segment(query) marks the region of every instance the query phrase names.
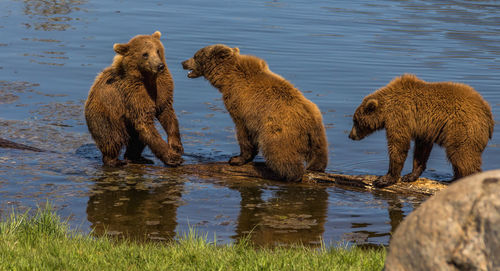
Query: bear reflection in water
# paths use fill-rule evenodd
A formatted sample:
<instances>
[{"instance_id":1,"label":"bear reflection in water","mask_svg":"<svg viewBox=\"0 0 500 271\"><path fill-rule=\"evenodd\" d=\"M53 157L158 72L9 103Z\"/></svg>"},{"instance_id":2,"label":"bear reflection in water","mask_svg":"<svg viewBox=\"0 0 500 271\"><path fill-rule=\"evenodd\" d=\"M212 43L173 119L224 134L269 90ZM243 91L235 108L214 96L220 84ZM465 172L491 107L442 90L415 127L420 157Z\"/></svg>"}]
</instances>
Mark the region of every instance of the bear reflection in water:
<instances>
[{"instance_id":1,"label":"bear reflection in water","mask_svg":"<svg viewBox=\"0 0 500 271\"><path fill-rule=\"evenodd\" d=\"M188 193L185 189L185 184L188 180L176 177L160 177L152 183L150 176L141 177L136 172L133 177L126 178L111 174L96 180L87 207L87 218L91 223L94 234L100 235L107 234L131 238L135 240L170 240L175 237L179 218L178 207L184 204L192 204L182 200L182 193ZM259 245L271 245L295 243L299 242L312 245L319 243L323 235L327 212L328 200L328 194L325 188L286 186L280 187L266 200L263 195L266 190L259 184L240 184L224 183L227 188L240 192L241 198L239 208L239 215L234 223L236 235L230 236L236 240L249 236L252 242ZM183 213L181 219L187 217L194 227L203 232L204 224L196 226L199 221L195 210L194 213ZM203 214L204 219L212 215L212 220L205 223L218 224L217 217L221 212L217 210L213 210L213 214ZM187 228L179 231L187 232ZM192 208L184 209L189 212ZM194 210L198 209L193 205Z\"/></svg>"},{"instance_id":2,"label":"bear reflection in water","mask_svg":"<svg viewBox=\"0 0 500 271\"><path fill-rule=\"evenodd\" d=\"M234 220L222 225L217 217L221 215L221 211L217 209L218 198L202 200L204 213L199 218L199 198L192 201L185 195L190 193L186 186L190 181L184 177L173 174L156 174L141 169L125 167L122 171L111 171L95 180L87 206L87 218L91 223L94 234L99 235L108 234L140 240L172 240L178 233L187 232L188 228L178 228L179 224L186 227L186 223L192 225L201 232L205 232L207 228L217 231L224 227L223 232L234 225L234 235L230 236L234 241L249 237L251 242L257 245L268 246L299 243L316 247L325 237L325 223L330 223L328 239L342 239L362 244L370 243L372 238L387 237L403 219L403 205L398 196L375 191L373 195L376 202L387 203L391 228L380 231L371 230L371 221L369 217L352 216L350 211L335 213L334 209L328 212L330 188L324 186L290 185L252 179L239 181L231 180L218 180L216 190L228 188L240 193L240 203L233 207L240 213L232 218L229 213L222 214ZM179 207L186 204L191 208L184 208L179 214ZM221 192L211 190L207 194ZM203 220L208 220L200 225L196 225ZM381 218L377 217L375 222L379 223ZM225 206L229 211L233 206ZM349 227L353 229L350 234Z\"/></svg>"},{"instance_id":3,"label":"bear reflection in water","mask_svg":"<svg viewBox=\"0 0 500 271\"><path fill-rule=\"evenodd\" d=\"M94 234L99 235L107 234L139 240L168 240L174 237L177 224L177 209L181 202L181 198L184 187L183 180L175 178L165 178L158 176L158 180L152 180L142 176L140 172L130 173L125 176L111 173L94 180L95 185L92 189L87 206L87 218L90 222Z\"/></svg>"}]
</instances>

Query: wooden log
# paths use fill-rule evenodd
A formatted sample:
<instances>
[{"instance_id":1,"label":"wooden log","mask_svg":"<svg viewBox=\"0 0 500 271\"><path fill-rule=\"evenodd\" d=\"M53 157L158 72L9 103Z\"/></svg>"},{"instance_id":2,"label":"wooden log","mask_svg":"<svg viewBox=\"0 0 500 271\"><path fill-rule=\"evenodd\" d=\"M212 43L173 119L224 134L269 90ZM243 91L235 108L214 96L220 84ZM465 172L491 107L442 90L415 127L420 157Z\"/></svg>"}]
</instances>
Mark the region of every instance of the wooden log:
<instances>
[{"instance_id":1,"label":"wooden log","mask_svg":"<svg viewBox=\"0 0 500 271\"><path fill-rule=\"evenodd\" d=\"M349 175L334 173L324 173L307 171L302 180L302 184L319 184L336 186L352 190L362 190L367 191L376 189L383 191L400 194L431 195L447 187L447 184L424 178L420 178L416 181L411 183L405 183L399 182L386 188L375 188L372 183L379 177L372 175ZM195 175L206 179L247 180L252 178L261 179L268 179L272 180L278 178L262 163L251 163L241 166L232 166L225 162L215 162L217 163L195 164L188 164L175 168L154 167L162 171L166 170L165 174L169 174L173 172L183 175ZM11 148L39 152L43 152L43 150L33 147L17 143L0 138L0 148Z\"/></svg>"},{"instance_id":2,"label":"wooden log","mask_svg":"<svg viewBox=\"0 0 500 271\"><path fill-rule=\"evenodd\" d=\"M22 144L13 142L8 140L2 139L0 137L0 148L10 148L23 150L27 150L37 152L43 152L43 150L37 148Z\"/></svg>"},{"instance_id":3,"label":"wooden log","mask_svg":"<svg viewBox=\"0 0 500 271\"><path fill-rule=\"evenodd\" d=\"M350 175L334 173L324 173L308 171L303 178L302 183L310 185L315 184L328 185L335 186L350 190L365 191L375 190L393 193L411 195L431 195L447 187L446 183L440 182L425 178L419 178L416 182L408 183L399 182L391 186L383 188L375 188L372 183L379 177L374 175ZM275 175L266 167L264 163L251 163L241 166L232 166L225 162L215 162L217 163L195 164L189 164L174 168L164 168L166 174L172 173L172 171L182 175L194 175L206 179L220 179L232 181L243 180L251 181L252 178L261 179L276 179Z\"/></svg>"}]
</instances>

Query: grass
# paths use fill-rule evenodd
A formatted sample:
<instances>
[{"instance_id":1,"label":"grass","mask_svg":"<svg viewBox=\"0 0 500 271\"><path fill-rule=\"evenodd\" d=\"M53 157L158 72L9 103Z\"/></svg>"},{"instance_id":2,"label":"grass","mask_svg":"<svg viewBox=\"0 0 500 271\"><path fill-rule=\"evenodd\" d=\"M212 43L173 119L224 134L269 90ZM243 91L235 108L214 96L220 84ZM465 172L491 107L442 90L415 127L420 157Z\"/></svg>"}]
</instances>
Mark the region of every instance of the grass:
<instances>
[{"instance_id":1,"label":"grass","mask_svg":"<svg viewBox=\"0 0 500 271\"><path fill-rule=\"evenodd\" d=\"M206 237L201 236L192 230L174 242L166 243L137 243L129 241L119 241L104 237L96 237L71 231L67 223L49 208L39 209L32 215L14 213L0 223L0 270L382 270L385 257L385 249L363 249L355 247L347 248L310 248L299 245L291 248L255 248L247 242L227 245L218 245L208 242Z\"/></svg>"}]
</instances>

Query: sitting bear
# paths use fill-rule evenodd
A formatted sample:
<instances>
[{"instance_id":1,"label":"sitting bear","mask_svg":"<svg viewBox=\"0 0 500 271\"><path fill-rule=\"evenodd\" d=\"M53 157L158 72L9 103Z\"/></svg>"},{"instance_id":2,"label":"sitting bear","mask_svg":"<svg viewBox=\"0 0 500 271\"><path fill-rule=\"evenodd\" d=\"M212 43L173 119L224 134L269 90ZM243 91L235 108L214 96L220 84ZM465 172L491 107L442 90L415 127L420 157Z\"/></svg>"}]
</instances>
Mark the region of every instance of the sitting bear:
<instances>
[{"instance_id":1,"label":"sitting bear","mask_svg":"<svg viewBox=\"0 0 500 271\"><path fill-rule=\"evenodd\" d=\"M352 140L360 140L375 131L385 128L390 162L388 173L377 180L374 185L378 187L383 187L396 183L400 176L410 145L411 139L415 141L414 151L413 170L401 179L405 182L414 182L426 168L426 163L435 142L445 148L447 156L453 167L454 173L454 180L477 172L481 171L481 155L493 133L494 123L490 107L486 101L471 87L464 84L449 82L428 83L411 74L406 74L393 80L386 86L365 97L361 105L357 108L353 117L353 126L349 136Z\"/></svg>"},{"instance_id":2,"label":"sitting bear","mask_svg":"<svg viewBox=\"0 0 500 271\"><path fill-rule=\"evenodd\" d=\"M276 174L278 179L289 181L301 181L305 170L324 171L327 165L328 157L327 141L321 113L316 105L304 97L302 93L290 83L278 75L270 71L266 62L254 56L239 54L239 49L221 45L212 45L201 49L191 58L182 63L184 69L189 70L188 77L193 78L203 76L216 88L221 92L225 106L235 124L237 137L240 147L240 155L232 157L228 162L232 165L242 165L252 161L260 149L266 161L266 165ZM303 167L306 161L308 166Z\"/></svg>"},{"instance_id":3,"label":"sitting bear","mask_svg":"<svg viewBox=\"0 0 500 271\"><path fill-rule=\"evenodd\" d=\"M138 163L154 163L140 155L147 144L158 159L167 165L176 166L182 163L183 148L181 143L177 117L173 108L173 81L165 61L164 48L160 40L161 34L158 30L151 35L138 35L125 44L114 44L113 48L116 53L112 65L103 70L97 77L90 90L85 106L85 118L90 132L103 156L103 163L108 166L120 166L127 162ZM168 136L168 144L164 141L155 127L155 118L157 118L165 130ZM126 146L125 161L121 161L117 158L123 146Z\"/></svg>"}]
</instances>

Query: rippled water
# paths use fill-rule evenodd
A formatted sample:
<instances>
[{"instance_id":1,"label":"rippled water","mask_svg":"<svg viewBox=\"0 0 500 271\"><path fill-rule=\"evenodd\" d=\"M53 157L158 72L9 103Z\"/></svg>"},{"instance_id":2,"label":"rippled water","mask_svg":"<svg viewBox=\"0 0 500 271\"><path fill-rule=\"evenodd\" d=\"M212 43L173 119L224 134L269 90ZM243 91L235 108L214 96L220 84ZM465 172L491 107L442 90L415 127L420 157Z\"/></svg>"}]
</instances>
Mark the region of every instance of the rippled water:
<instances>
[{"instance_id":1,"label":"rippled water","mask_svg":"<svg viewBox=\"0 0 500 271\"><path fill-rule=\"evenodd\" d=\"M191 225L223 242L231 242L252 232L252 239L256 244L306 243L353 241L359 244L387 244L391 232L409 212L425 199L320 186L289 185L280 182L216 180L163 172L156 167L128 167L118 170L104 170L84 122L82 110L89 88L98 72L110 64L113 57L112 44L127 41L136 34L149 34L161 30L169 67L175 82L175 108L178 115L188 163L224 161L239 151L230 117L225 111L218 92L203 79L189 80L180 64L198 49L215 42L239 47L242 53L256 55L266 60L272 70L291 81L319 106L324 115L330 147L330 162L327 170L349 174L385 174L388 162L384 133L377 133L359 142L350 141L346 135L351 126L351 115L363 97L403 73L414 73L426 81L456 81L469 84L478 90L491 105L495 119L500 120L500 4L494 1L247 1L185 1L5 0L0 3L0 137L56 151L52 153L37 153L0 149L0 211L3 215L13 207L22 209L52 201L61 215L70 217L72 226L88 231L156 240L168 239L187 231ZM441 148L434 148L424 176L442 180L451 179L452 171ZM498 128L483 155L483 169L497 168L500 160L499 132ZM410 158L403 172L411 171Z\"/></svg>"}]
</instances>

